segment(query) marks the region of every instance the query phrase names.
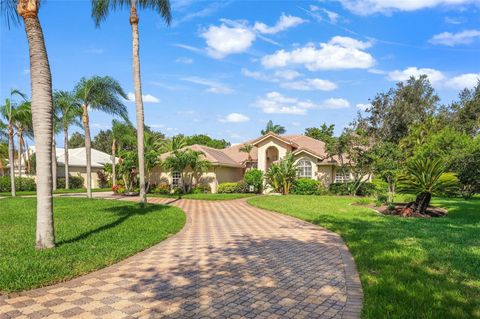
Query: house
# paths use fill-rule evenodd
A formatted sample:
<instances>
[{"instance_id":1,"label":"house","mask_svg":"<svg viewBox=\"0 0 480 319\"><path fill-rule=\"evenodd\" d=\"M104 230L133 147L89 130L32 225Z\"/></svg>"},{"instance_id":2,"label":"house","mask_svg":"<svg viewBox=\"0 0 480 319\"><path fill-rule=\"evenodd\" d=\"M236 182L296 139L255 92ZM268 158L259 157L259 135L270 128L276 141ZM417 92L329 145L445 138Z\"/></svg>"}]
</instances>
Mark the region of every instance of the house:
<instances>
[{"instance_id":1,"label":"house","mask_svg":"<svg viewBox=\"0 0 480 319\"><path fill-rule=\"evenodd\" d=\"M334 182L341 182L351 177L341 173L339 160L335 157L331 158L327 156L325 143L321 141L302 135L278 135L270 132L254 140L219 150L201 145L193 145L188 148L204 153L203 157L211 163L209 171L203 174L200 182L209 184L212 192L216 192L220 183L229 182L236 182L242 180L245 170L252 168L257 168L266 173L272 164L280 160L288 153L293 153L299 177L317 179L327 186ZM158 166L152 174L151 183L156 184L164 181L173 186L178 186L180 179L180 172L164 172ZM254 145L250 154L240 151L244 144ZM162 158L166 158L169 154L162 154Z\"/></svg>"}]
</instances>

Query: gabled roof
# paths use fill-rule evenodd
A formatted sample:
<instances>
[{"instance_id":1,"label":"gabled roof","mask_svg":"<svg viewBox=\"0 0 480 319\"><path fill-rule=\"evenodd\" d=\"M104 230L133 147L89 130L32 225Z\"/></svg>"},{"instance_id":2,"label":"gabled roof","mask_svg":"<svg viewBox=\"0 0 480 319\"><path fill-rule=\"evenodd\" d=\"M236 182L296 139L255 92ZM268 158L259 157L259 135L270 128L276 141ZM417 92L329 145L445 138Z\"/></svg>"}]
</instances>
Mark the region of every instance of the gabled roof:
<instances>
[{"instance_id":1,"label":"gabled roof","mask_svg":"<svg viewBox=\"0 0 480 319\"><path fill-rule=\"evenodd\" d=\"M262 141L271 137L275 139L277 139L285 143L294 147L298 147L298 144L297 144L293 141L287 138L283 135L279 135L272 132L268 132L268 133L260 137L252 142L251 144L256 146L257 145Z\"/></svg>"},{"instance_id":2,"label":"gabled roof","mask_svg":"<svg viewBox=\"0 0 480 319\"><path fill-rule=\"evenodd\" d=\"M203 153L202 157L208 161L213 165L223 166L238 167L243 167L241 163L233 159L229 156L222 150L217 149L202 145L196 144L194 145L188 146L182 149L190 149L195 151L199 151ZM168 152L161 155L161 159L163 160L172 154L172 152Z\"/></svg>"},{"instance_id":3,"label":"gabled roof","mask_svg":"<svg viewBox=\"0 0 480 319\"><path fill-rule=\"evenodd\" d=\"M86 154L85 147L79 148L69 149L69 166L73 166L86 167ZM111 155L92 148L91 151L91 166L101 168L107 163L111 163L112 160ZM65 153L63 148L61 149L57 149L57 161L58 165L63 166L65 165Z\"/></svg>"}]
</instances>

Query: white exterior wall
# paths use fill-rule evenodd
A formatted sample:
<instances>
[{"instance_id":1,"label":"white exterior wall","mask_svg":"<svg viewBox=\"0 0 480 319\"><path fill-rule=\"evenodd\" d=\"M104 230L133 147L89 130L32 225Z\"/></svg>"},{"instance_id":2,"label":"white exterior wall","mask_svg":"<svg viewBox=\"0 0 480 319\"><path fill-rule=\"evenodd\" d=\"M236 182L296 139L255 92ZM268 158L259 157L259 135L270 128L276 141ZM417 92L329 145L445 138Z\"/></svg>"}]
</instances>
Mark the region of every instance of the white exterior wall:
<instances>
[{"instance_id":1,"label":"white exterior wall","mask_svg":"<svg viewBox=\"0 0 480 319\"><path fill-rule=\"evenodd\" d=\"M267 170L267 163L266 152L269 147L276 147L278 151L279 159L280 160L285 157L286 153L291 151L291 146L277 139L271 137L266 139L258 144L258 169L262 170L265 173Z\"/></svg>"}]
</instances>

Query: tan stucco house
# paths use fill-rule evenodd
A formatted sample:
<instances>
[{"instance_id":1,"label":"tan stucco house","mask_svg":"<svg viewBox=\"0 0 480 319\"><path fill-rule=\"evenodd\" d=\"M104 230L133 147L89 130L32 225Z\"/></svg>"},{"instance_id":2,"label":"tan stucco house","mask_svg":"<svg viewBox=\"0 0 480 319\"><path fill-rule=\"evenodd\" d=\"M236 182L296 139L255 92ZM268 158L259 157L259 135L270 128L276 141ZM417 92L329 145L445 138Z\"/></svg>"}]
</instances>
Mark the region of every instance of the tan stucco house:
<instances>
[{"instance_id":1,"label":"tan stucco house","mask_svg":"<svg viewBox=\"0 0 480 319\"><path fill-rule=\"evenodd\" d=\"M270 132L254 140L232 146L221 150L199 145L193 145L188 148L202 152L205 159L212 163L209 171L203 174L201 182L210 184L212 192L217 192L218 184L226 182L237 182L243 179L244 171L252 167L267 172L272 163L280 160L288 153L293 153L299 176L319 180L327 186L334 182L341 182L351 177L341 174L339 169L340 165L337 158L331 158L327 156L324 142L302 135L278 135ZM176 187L180 181L180 172L164 172L158 167L153 172L151 182L157 184L163 181ZM249 161L249 154L239 151L245 143L253 145ZM162 155L162 158L168 157L168 153Z\"/></svg>"}]
</instances>

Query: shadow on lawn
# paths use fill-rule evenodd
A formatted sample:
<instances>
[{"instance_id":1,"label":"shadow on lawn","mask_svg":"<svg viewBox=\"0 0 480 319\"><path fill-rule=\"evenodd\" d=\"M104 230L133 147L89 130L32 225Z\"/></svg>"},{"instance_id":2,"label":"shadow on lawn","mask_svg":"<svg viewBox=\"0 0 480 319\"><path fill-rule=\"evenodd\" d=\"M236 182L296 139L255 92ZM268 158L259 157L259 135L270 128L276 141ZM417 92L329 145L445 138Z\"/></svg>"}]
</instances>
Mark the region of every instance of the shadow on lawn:
<instances>
[{"instance_id":1,"label":"shadow on lawn","mask_svg":"<svg viewBox=\"0 0 480 319\"><path fill-rule=\"evenodd\" d=\"M145 215L150 213L168 208L167 206L163 205L148 205L142 208L140 205L131 205L107 207L98 212L99 214L108 213L118 216L117 219L107 224L105 224L99 227L83 233L70 239L64 240L57 243L58 247L63 245L72 243L78 241L84 240L91 236L96 234L118 226L123 223L130 218L137 215Z\"/></svg>"}]
</instances>

